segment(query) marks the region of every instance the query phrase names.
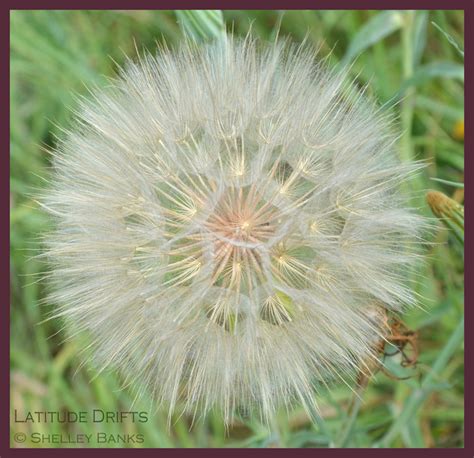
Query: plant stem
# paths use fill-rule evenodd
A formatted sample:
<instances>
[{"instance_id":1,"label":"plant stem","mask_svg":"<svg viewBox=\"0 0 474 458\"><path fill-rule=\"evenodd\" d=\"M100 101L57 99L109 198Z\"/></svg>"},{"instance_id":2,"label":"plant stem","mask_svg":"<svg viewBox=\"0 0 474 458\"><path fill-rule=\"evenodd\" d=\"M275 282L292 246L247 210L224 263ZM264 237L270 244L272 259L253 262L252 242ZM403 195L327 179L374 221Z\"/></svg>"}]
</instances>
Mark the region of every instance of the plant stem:
<instances>
[{"instance_id":1,"label":"plant stem","mask_svg":"<svg viewBox=\"0 0 474 458\"><path fill-rule=\"evenodd\" d=\"M354 394L352 402L349 410L350 412L349 416L341 431L340 438L337 443L336 447L341 448L345 448L354 428L356 420L362 404L363 399L363 395L368 384L368 378L367 381L359 386L357 390Z\"/></svg>"},{"instance_id":2,"label":"plant stem","mask_svg":"<svg viewBox=\"0 0 474 458\"><path fill-rule=\"evenodd\" d=\"M226 36L226 29L222 11L220 10L176 10L175 12L180 26L184 34L197 42L217 40L224 40Z\"/></svg>"},{"instance_id":3,"label":"plant stem","mask_svg":"<svg viewBox=\"0 0 474 458\"><path fill-rule=\"evenodd\" d=\"M402 104L401 115L401 121L403 130L403 134L401 138L401 157L402 161L411 161L413 158L413 147L411 135L414 110L414 97L415 89L411 86L407 91ZM404 16L404 25L401 30L402 54L402 70L403 80L406 81L412 77L414 72L413 39L414 11L407 11Z\"/></svg>"}]
</instances>

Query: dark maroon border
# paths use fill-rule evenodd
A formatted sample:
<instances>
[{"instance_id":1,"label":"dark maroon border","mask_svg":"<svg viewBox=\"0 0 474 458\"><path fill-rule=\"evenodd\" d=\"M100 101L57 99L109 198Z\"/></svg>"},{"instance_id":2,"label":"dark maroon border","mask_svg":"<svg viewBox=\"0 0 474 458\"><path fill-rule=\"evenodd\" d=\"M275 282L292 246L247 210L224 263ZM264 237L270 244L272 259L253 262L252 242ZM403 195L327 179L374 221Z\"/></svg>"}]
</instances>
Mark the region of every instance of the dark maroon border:
<instances>
[{"instance_id":1,"label":"dark maroon border","mask_svg":"<svg viewBox=\"0 0 474 458\"><path fill-rule=\"evenodd\" d=\"M255 1L207 1L195 2L183 0L154 2L150 0L137 0L133 2L104 0L63 1L57 0L38 1L30 0L6 1L0 5L0 35L1 39L0 72L1 83L0 102L1 112L5 122L0 123L2 146L0 157L0 209L2 213L1 237L2 247L0 284L2 297L0 323L0 458L27 456L62 456L66 453L76 456L128 456L137 453L143 456L194 454L192 456L222 455L221 449L128 449L9 449L9 401L10 366L9 362L10 312L9 301L10 269L8 256L10 244L9 211L9 143L10 127L6 107L9 107L9 11L16 9L212 9L397 9L465 10L465 48L466 55L465 120L467 133L474 127L472 120L473 105L472 76L472 53L474 34L470 26L474 26L474 2L470 0L365 0L354 1L346 0L320 0L312 2L305 0L293 0L290 5L277 0ZM467 333L465 341L469 354L465 359L465 432L465 449L260 449L225 449L226 456L291 455L346 457L386 456L423 457L427 456L446 457L474 457L474 407L472 390L474 386L472 349L474 345L474 333ZM465 139L465 174L470 175L472 166L473 141L469 132ZM465 278L472 278L471 260L468 255L471 245L468 236L465 246ZM474 322L471 300L467 300L465 309L467 330ZM466 191L466 219L471 218L471 198L468 184ZM472 298L472 286L465 282L465 298ZM472 227L468 221L467 228Z\"/></svg>"}]
</instances>

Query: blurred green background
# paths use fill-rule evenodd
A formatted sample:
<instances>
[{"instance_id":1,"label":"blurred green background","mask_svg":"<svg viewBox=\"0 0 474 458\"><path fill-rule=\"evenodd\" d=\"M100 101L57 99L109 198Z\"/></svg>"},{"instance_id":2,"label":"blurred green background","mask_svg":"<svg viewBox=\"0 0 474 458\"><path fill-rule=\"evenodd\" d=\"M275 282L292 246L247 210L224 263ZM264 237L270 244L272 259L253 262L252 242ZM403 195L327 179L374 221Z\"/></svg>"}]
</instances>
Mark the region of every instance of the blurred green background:
<instances>
[{"instance_id":1,"label":"blurred green background","mask_svg":"<svg viewBox=\"0 0 474 458\"><path fill-rule=\"evenodd\" d=\"M434 234L419 287L420 307L405 315L406 326L417 331L420 351L417 368L407 373L396 356L385 361L391 373L408 379L396 380L379 371L366 390L357 416L346 413L354 395L348 387L338 386L320 396L321 423L314 426L300 409L280 413L269 429L250 417L231 425L227 435L218 412L192 425L189 418L176 416L168 431L165 412L154 411L144 398L133 404L132 394L110 373L93 379L94 369L82 366L74 342L63 343L58 322L40 323L51 309L43 300L46 290L39 276L46 268L34 255L41 249L40 236L48 227L48 219L35 202L35 194L46 185L50 173L48 155L42 147L52 147L62 125L67 127L76 103L74 94L88 95L86 86L107 84L105 78L116 71L114 62L123 63L125 55L136 56L136 48L153 50L158 42L176 43L184 37L173 11L11 11L11 217L11 447L43 447L78 446L73 444L33 444L28 436L25 443L14 442L14 432L54 434L71 433L143 434L144 443L93 443L89 446L188 447L313 447L343 446L360 447L462 447L464 414L462 325L463 309L463 248L441 224ZM463 183L464 159L464 92L463 47L464 22L463 11L238 11L224 11L225 24L237 35L246 34L251 26L254 34L270 40L277 31L297 42L306 37L326 55L332 51L330 64L353 63L351 72L358 85L369 83L369 92L381 103L390 102L400 121L400 154L403 160L426 159L430 164L414 186L418 193L417 203L425 214L431 215L423 197L425 189L439 189L462 203L463 189L431 178ZM151 413L147 423L15 424L14 409L22 416L29 411L90 411L94 408L111 411L144 410Z\"/></svg>"}]
</instances>

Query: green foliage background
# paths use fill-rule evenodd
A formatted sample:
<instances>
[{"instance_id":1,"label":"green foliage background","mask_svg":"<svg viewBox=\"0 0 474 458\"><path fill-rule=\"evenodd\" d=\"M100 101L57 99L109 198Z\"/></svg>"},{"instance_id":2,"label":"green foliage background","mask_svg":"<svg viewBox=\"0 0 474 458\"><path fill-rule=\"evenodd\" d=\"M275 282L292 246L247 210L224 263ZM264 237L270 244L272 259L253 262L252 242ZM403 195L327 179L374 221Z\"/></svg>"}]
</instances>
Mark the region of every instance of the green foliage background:
<instances>
[{"instance_id":1,"label":"green foliage background","mask_svg":"<svg viewBox=\"0 0 474 458\"><path fill-rule=\"evenodd\" d=\"M359 413L352 419L346 414L353 395L348 387L338 386L320 397L321 423L313 426L301 410L280 413L269 429L250 417L233 424L226 434L218 412L191 425L188 417L176 417L168 431L165 413L159 411L146 423L14 424L14 409L20 416L29 411L139 410L154 411L144 398L132 405L132 394L110 373L93 378L95 369L81 366L74 342L64 342L57 322L41 323L51 306L42 302L46 290L38 276L46 267L33 257L40 248L39 237L48 227L48 219L33 200L38 189L47 186L49 157L41 147L54 145L56 135L61 135L60 126L67 126L76 103L74 94L88 95L86 86L107 84L104 76L114 75L115 62L123 63L125 55L136 56L136 48L154 49L156 41L176 44L183 36L173 11L12 11L11 20L11 366L12 447L76 446L72 444L32 444L29 438L22 444L13 441L14 432L54 434L77 433L144 434L143 444L92 444L92 446L200 447L325 447L339 445L358 447L459 447L463 445L463 351L462 347L463 285L463 247L440 225L434 236L435 244L427 249L429 258L419 287L420 307L406 314L406 324L419 332L420 353L418 367L407 374L395 356L384 363L398 376L411 375L409 379L395 380L379 371L365 392ZM462 201L462 191L431 178L463 182L464 159L463 146L464 87L463 52L464 17L462 11L223 11L227 27L239 36L250 30L267 40L277 32L299 42L306 36L325 55L331 52L330 65L353 62L352 72L357 84L369 83L369 90L382 104L396 96L401 102L393 107L400 119L400 154L403 160L426 159L430 164L414 186L419 195L417 203L427 215L429 211L422 197L426 188L438 189Z\"/></svg>"}]
</instances>

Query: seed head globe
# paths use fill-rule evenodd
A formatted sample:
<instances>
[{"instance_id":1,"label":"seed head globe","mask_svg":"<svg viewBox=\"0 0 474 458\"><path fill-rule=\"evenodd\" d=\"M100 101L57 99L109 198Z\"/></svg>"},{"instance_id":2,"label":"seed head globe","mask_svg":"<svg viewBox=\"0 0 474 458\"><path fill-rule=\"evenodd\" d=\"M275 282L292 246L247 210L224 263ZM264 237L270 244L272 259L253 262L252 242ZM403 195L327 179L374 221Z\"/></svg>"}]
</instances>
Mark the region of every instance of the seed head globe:
<instances>
[{"instance_id":1,"label":"seed head globe","mask_svg":"<svg viewBox=\"0 0 474 458\"><path fill-rule=\"evenodd\" d=\"M197 416L217 407L228 423L235 411L254 411L267 421L278 407L300 403L311 412L319 386L348 380L366 367L385 331L384 312L400 310L415 299L406 278L420 256L416 248L423 219L410 209L401 187L420 164L401 164L397 158L391 117L372 102L363 90L350 90L346 71L332 71L310 46L277 42L266 44L250 38L242 40L230 37L223 43L197 45L186 42L174 51L164 47L154 56L147 53L136 62L129 61L112 83L81 103L74 126L64 134L54 151L52 183L42 202L56 222L47 239L47 256L52 267L49 276L56 317L62 317L69 335L86 334L93 359L100 368L118 371L127 382L152 395L158 405L165 404L171 413L178 407Z\"/></svg>"}]
</instances>

